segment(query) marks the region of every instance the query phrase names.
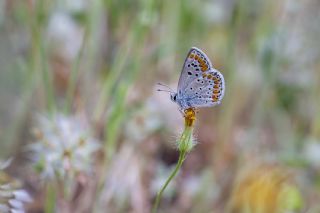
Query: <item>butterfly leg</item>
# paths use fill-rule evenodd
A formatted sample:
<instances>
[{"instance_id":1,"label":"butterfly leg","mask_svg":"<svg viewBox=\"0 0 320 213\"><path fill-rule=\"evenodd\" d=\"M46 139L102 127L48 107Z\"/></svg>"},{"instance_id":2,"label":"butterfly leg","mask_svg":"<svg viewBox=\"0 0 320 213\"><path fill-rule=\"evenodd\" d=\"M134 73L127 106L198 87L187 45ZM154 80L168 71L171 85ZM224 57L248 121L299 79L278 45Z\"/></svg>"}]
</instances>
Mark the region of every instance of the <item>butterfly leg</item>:
<instances>
[{"instance_id":1,"label":"butterfly leg","mask_svg":"<svg viewBox=\"0 0 320 213\"><path fill-rule=\"evenodd\" d=\"M185 113L183 109L179 107L179 110L182 115L185 116Z\"/></svg>"}]
</instances>

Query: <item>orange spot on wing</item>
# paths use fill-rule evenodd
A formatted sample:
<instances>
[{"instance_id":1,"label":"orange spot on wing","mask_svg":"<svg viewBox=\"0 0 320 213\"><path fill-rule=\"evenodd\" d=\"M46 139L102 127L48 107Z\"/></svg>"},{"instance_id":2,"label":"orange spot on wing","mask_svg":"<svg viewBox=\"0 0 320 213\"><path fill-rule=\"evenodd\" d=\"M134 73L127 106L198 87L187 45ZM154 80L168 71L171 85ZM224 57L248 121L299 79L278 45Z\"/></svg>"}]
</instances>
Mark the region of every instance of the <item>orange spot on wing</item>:
<instances>
[{"instance_id":1,"label":"orange spot on wing","mask_svg":"<svg viewBox=\"0 0 320 213\"><path fill-rule=\"evenodd\" d=\"M208 67L205 66L201 67L202 72L203 71L206 71L208 69L206 68Z\"/></svg>"},{"instance_id":2,"label":"orange spot on wing","mask_svg":"<svg viewBox=\"0 0 320 213\"><path fill-rule=\"evenodd\" d=\"M211 79L213 77L210 73L208 76L208 79Z\"/></svg>"},{"instance_id":3,"label":"orange spot on wing","mask_svg":"<svg viewBox=\"0 0 320 213\"><path fill-rule=\"evenodd\" d=\"M219 84L221 82L219 80L215 80L214 82L215 84Z\"/></svg>"},{"instance_id":4,"label":"orange spot on wing","mask_svg":"<svg viewBox=\"0 0 320 213\"><path fill-rule=\"evenodd\" d=\"M207 76L208 75L204 73L202 76L204 77L202 78L206 78Z\"/></svg>"},{"instance_id":5,"label":"orange spot on wing","mask_svg":"<svg viewBox=\"0 0 320 213\"><path fill-rule=\"evenodd\" d=\"M213 86L216 90L217 89L219 88L219 85L217 84Z\"/></svg>"},{"instance_id":6,"label":"orange spot on wing","mask_svg":"<svg viewBox=\"0 0 320 213\"><path fill-rule=\"evenodd\" d=\"M194 54L190 54L189 58L190 56L190 58L194 58Z\"/></svg>"},{"instance_id":7,"label":"orange spot on wing","mask_svg":"<svg viewBox=\"0 0 320 213\"><path fill-rule=\"evenodd\" d=\"M198 60L199 58L199 56L197 55L195 55L195 59Z\"/></svg>"},{"instance_id":8,"label":"orange spot on wing","mask_svg":"<svg viewBox=\"0 0 320 213\"><path fill-rule=\"evenodd\" d=\"M220 90L219 89L215 89L214 88L213 93L219 93Z\"/></svg>"},{"instance_id":9,"label":"orange spot on wing","mask_svg":"<svg viewBox=\"0 0 320 213\"><path fill-rule=\"evenodd\" d=\"M212 100L216 102L217 100L218 102L218 96L217 95L213 95L212 98Z\"/></svg>"}]
</instances>

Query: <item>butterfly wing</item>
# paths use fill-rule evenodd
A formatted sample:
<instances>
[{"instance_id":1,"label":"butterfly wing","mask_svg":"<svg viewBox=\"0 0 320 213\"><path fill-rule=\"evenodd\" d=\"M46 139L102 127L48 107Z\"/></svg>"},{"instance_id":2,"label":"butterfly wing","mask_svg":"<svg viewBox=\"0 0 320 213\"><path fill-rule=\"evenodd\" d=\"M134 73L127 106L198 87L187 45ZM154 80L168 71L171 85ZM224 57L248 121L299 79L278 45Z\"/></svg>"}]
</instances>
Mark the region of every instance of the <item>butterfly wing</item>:
<instances>
[{"instance_id":1,"label":"butterfly wing","mask_svg":"<svg viewBox=\"0 0 320 213\"><path fill-rule=\"evenodd\" d=\"M199 49L195 47L192 47L188 53L183 66L178 84L178 94L184 91L189 84L193 81L200 77L203 71L206 71L211 69L212 67L211 63L207 56Z\"/></svg>"},{"instance_id":2,"label":"butterfly wing","mask_svg":"<svg viewBox=\"0 0 320 213\"><path fill-rule=\"evenodd\" d=\"M211 63L209 59L202 51L197 48L193 47L189 52L185 61L181 75L179 80L178 89L178 95L186 99L191 107L206 107L213 106L219 104L222 99L224 95L225 88L225 84L223 76L219 71L213 68Z\"/></svg>"},{"instance_id":3,"label":"butterfly wing","mask_svg":"<svg viewBox=\"0 0 320 213\"><path fill-rule=\"evenodd\" d=\"M190 83L186 88L184 92L186 96L187 98L188 96L190 106L195 107L207 107L214 106L220 103L224 96L225 90L225 83L223 75L217 70L213 68L203 73L202 73L201 77L198 78Z\"/></svg>"}]
</instances>

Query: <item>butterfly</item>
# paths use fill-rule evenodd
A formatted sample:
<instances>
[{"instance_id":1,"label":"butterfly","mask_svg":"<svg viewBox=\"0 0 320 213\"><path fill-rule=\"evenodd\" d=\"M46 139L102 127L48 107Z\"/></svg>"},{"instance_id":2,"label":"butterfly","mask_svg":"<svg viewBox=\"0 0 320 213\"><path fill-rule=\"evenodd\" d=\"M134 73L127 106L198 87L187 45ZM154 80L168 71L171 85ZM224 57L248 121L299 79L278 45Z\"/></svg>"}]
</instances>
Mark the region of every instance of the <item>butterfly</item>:
<instances>
[{"instance_id":1,"label":"butterfly","mask_svg":"<svg viewBox=\"0 0 320 213\"><path fill-rule=\"evenodd\" d=\"M196 47L192 47L189 52L185 60L178 84L177 92L169 91L171 100L179 105L180 111L185 112L186 109L192 108L209 107L219 105L224 96L225 90L225 83L223 75L217 70L213 67L209 59L206 54ZM159 85L166 86L161 84Z\"/></svg>"}]
</instances>

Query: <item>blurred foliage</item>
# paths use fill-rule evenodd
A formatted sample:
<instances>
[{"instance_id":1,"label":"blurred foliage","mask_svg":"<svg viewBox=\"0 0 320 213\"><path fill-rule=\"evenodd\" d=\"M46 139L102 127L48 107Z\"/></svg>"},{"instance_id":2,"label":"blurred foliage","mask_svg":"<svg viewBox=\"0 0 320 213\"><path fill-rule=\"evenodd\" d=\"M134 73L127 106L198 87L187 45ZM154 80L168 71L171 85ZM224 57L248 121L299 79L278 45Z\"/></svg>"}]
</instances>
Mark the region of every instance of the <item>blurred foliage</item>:
<instances>
[{"instance_id":1,"label":"blurred foliage","mask_svg":"<svg viewBox=\"0 0 320 213\"><path fill-rule=\"evenodd\" d=\"M289 171L292 177L286 197L292 212L318 212L320 195L320 101L319 97L320 87L320 26L320 2L311 0L300 1L226 0L179 0L175 1L131 0L44 0L36 1L2 0L0 4L0 122L1 159L15 158L5 172L20 180L35 201L26 208L29 212L102 212L106 209L111 212L149 212L157 192L174 163L178 162L178 155L172 144L183 126L183 119L175 104L170 101L169 94L156 93L156 82L162 82L176 87L185 55L191 46L199 47L208 55L214 66L225 76L226 93L221 105L208 109L200 109L197 118L195 137L199 143L188 156L177 177L164 193L159 212L226 212L234 196L239 175L253 162L269 165L279 164L279 173ZM26 146L40 139L31 134L32 129L42 129L36 118L43 115L54 121L56 116L75 117L88 124L88 128L101 144L101 149L92 155L93 165L90 172L78 173L71 180L74 184L70 197L65 196L62 181L47 181L31 166L36 154L30 153ZM63 125L62 131L67 137L70 130ZM265 173L273 173L273 169L266 166ZM248 190L245 184L240 190L240 194ZM57 135L53 132L43 138L51 138ZM53 129L60 126L52 122ZM65 144L70 140L61 139Z\"/></svg>"},{"instance_id":2,"label":"blurred foliage","mask_svg":"<svg viewBox=\"0 0 320 213\"><path fill-rule=\"evenodd\" d=\"M261 165L250 169L239 176L233 191L230 206L230 212L241 212L248 213L253 212L258 213L296 211L302 208L303 202L300 194L297 188L289 182L289 174L282 168L278 168L275 166L265 165Z\"/></svg>"}]
</instances>

